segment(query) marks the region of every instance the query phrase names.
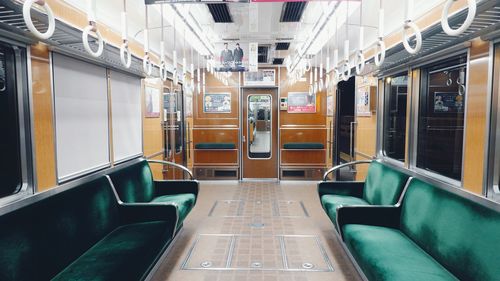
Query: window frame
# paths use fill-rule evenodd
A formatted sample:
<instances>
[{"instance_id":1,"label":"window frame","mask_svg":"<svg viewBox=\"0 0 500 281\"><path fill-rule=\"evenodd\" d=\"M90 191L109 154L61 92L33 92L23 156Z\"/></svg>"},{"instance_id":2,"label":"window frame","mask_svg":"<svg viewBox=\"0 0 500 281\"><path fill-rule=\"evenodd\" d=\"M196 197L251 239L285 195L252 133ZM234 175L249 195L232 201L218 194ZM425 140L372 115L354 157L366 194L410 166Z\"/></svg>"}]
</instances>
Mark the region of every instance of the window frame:
<instances>
[{"instance_id":1,"label":"window frame","mask_svg":"<svg viewBox=\"0 0 500 281\"><path fill-rule=\"evenodd\" d=\"M21 169L21 186L18 192L4 197L0 198L0 207L34 194L36 185L35 166L35 156L33 152L34 145L32 136L34 135L33 120L33 102L31 96L32 88L31 71L31 55L30 48L26 45L6 38L0 37L0 44L12 48L15 60L16 86L17 103L18 111L20 160L21 159L20 167Z\"/></svg>"},{"instance_id":2,"label":"window frame","mask_svg":"<svg viewBox=\"0 0 500 281\"><path fill-rule=\"evenodd\" d=\"M500 58L500 39L490 42L489 55L489 59L490 63L488 73L488 89L487 114L487 143L488 141L486 152L486 170L483 190L483 194L486 198L500 203L500 192L499 188L500 184L500 141L497 140L497 134L500 134L500 80L495 83L494 78L496 74L500 73L500 59L495 58L498 56Z\"/></svg>"},{"instance_id":3,"label":"window frame","mask_svg":"<svg viewBox=\"0 0 500 281\"><path fill-rule=\"evenodd\" d=\"M466 48L450 53L444 56L438 57L428 60L411 68L411 72L418 71L419 75L418 80L418 91L414 92L413 77L411 79L411 101L410 124L409 163L408 169L412 170L427 177L432 178L459 188L463 188L464 164L465 155L466 139L467 112L467 102L469 95L470 63L470 48L466 46ZM461 175L460 181L432 171L426 170L417 166L418 132L418 124L420 113L420 100L422 92L423 82L422 70L433 65L433 64L460 56L465 54L466 58L466 85L464 111L464 132L462 142L462 152Z\"/></svg>"},{"instance_id":4,"label":"window frame","mask_svg":"<svg viewBox=\"0 0 500 281\"><path fill-rule=\"evenodd\" d=\"M403 167L408 160L409 156L407 149L407 140L409 140L409 132L408 128L409 110L411 109L411 96L409 92L411 85L411 71L408 69L396 71L382 77L378 81L379 85L382 85L380 93L379 102L380 103L379 107L381 110L379 125L381 125L381 129L379 135L380 139L379 150L379 154L383 159L384 161L389 162L395 165ZM391 157L387 155L384 145L385 141L385 136L386 118L388 117L387 112L390 97L387 93L387 89L385 80L388 78L392 78L406 75L408 77L407 88L407 108L405 122L406 122L405 131L405 148L404 150L405 154L405 158L403 162L399 160ZM408 107L408 103L410 103L410 109Z\"/></svg>"}]
</instances>

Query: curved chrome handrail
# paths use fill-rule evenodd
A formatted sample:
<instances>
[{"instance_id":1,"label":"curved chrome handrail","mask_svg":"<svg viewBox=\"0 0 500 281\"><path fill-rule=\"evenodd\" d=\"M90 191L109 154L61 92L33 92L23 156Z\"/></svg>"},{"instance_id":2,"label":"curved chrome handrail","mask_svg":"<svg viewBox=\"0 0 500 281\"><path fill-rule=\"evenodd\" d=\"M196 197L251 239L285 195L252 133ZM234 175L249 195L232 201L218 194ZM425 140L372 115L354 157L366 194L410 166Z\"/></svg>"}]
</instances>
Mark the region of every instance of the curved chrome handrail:
<instances>
[{"instance_id":1,"label":"curved chrome handrail","mask_svg":"<svg viewBox=\"0 0 500 281\"><path fill-rule=\"evenodd\" d=\"M329 174L339 169L349 166L360 164L368 164L373 162L375 160L356 160L358 161L354 161L338 165L329 169L329 170L324 173L323 177L323 181L327 181L327 178Z\"/></svg>"},{"instance_id":2,"label":"curved chrome handrail","mask_svg":"<svg viewBox=\"0 0 500 281\"><path fill-rule=\"evenodd\" d=\"M194 177L192 171L187 168L186 167L179 164L167 161L159 160L147 160L148 163L152 163L168 165L173 166L182 170L189 174L190 177L193 181L194 179Z\"/></svg>"}]
</instances>

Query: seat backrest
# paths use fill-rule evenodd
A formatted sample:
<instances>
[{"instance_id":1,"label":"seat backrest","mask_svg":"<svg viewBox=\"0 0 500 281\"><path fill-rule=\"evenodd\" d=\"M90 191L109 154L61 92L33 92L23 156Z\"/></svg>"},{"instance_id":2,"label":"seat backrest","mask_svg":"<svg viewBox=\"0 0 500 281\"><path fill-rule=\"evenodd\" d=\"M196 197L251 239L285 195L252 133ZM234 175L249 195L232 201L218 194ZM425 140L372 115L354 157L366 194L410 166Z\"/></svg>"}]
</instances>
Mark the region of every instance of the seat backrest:
<instances>
[{"instance_id":1,"label":"seat backrest","mask_svg":"<svg viewBox=\"0 0 500 281\"><path fill-rule=\"evenodd\" d=\"M146 159L139 162L113 172L109 174L110 177L121 201L128 203L150 202L154 197L154 181L152 172Z\"/></svg>"},{"instance_id":2,"label":"seat backrest","mask_svg":"<svg viewBox=\"0 0 500 281\"><path fill-rule=\"evenodd\" d=\"M401 228L403 232L460 280L499 280L500 276L500 235L500 211L445 190L416 179L412 179L404 196L402 205Z\"/></svg>"},{"instance_id":3,"label":"seat backrest","mask_svg":"<svg viewBox=\"0 0 500 281\"><path fill-rule=\"evenodd\" d=\"M410 175L405 174L377 161L373 161L369 167L365 183L363 194L363 198L369 203L373 205L393 205L397 203Z\"/></svg>"},{"instance_id":4,"label":"seat backrest","mask_svg":"<svg viewBox=\"0 0 500 281\"><path fill-rule=\"evenodd\" d=\"M110 185L106 178L103 177L93 181L68 190L0 216L0 280L5 281L15 280L20 281L49 280L61 271L82 254L116 227L119 222L117 202Z\"/></svg>"}]
</instances>

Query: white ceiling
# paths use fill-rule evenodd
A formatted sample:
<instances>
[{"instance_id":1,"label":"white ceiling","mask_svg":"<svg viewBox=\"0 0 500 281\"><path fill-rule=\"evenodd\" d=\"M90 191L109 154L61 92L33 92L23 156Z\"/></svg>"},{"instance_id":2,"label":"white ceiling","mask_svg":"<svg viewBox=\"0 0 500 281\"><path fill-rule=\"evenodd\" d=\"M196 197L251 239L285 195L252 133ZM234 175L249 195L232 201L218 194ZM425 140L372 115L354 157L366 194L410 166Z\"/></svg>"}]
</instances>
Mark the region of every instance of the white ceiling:
<instances>
[{"instance_id":1,"label":"white ceiling","mask_svg":"<svg viewBox=\"0 0 500 281\"><path fill-rule=\"evenodd\" d=\"M290 52L293 52L300 47L311 33L315 24L325 11L325 7L335 1L312 1L307 4L301 23L279 23L283 3L253 3L249 4L235 3L228 4L234 22L229 24L223 23L214 23L206 4L173 4L191 13L203 30L203 34L213 43L221 42L225 39L238 39L242 42L257 42L261 44L274 44L277 38L292 38ZM346 11L345 6L349 5L349 24L347 32L350 41L351 51L358 48L360 6L362 7L363 23L365 27L364 38L365 48L374 43L377 38L378 12L381 1L385 11L384 29L386 34L401 30L405 17L406 1L402 0L351 0L342 2L328 24L321 41L314 45L308 53L319 53L319 49L323 49L323 56L326 56L327 46L332 50L337 46L342 46L346 37L345 19ZM118 31L122 30L120 15L123 8L123 0L97 1L96 14L97 20ZM143 0L128 0L127 6L128 20L128 35L143 43L142 31L145 26L145 6ZM156 5L149 8L150 45L151 49L159 54L160 30L160 5ZM176 46L178 58L182 58L182 53L186 50L186 56L190 62L191 47L188 43L198 41L188 38L185 49L183 46L184 31L179 19L177 26ZM414 0L413 18L418 18L444 0ZM173 38L172 18L167 12L164 17L165 21L166 55L171 54L174 45ZM78 9L85 10L87 1L77 0L64 0ZM338 27L339 33L335 35L335 18L341 23ZM277 57L285 57L287 52L273 53ZM338 49L341 57L343 52L342 47ZM203 48L198 44L193 44L198 49ZM252 30L251 25L256 25Z\"/></svg>"}]
</instances>

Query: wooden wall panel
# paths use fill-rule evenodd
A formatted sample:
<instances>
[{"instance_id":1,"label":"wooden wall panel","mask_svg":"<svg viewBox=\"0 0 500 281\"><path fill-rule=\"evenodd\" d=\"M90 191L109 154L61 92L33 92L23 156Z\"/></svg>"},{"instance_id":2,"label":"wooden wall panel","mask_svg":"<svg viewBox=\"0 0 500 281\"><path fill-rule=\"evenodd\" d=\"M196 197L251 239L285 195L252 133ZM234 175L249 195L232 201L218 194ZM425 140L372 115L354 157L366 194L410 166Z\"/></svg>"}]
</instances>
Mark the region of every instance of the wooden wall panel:
<instances>
[{"instance_id":1,"label":"wooden wall panel","mask_svg":"<svg viewBox=\"0 0 500 281\"><path fill-rule=\"evenodd\" d=\"M221 150L211 149L194 149L194 158L195 164L201 166L205 165L214 166L238 166L238 149L225 149Z\"/></svg>"},{"instance_id":2,"label":"wooden wall panel","mask_svg":"<svg viewBox=\"0 0 500 281\"><path fill-rule=\"evenodd\" d=\"M282 149L281 152L282 165L285 166L326 166L326 150L324 149L305 150L289 149Z\"/></svg>"},{"instance_id":3,"label":"wooden wall panel","mask_svg":"<svg viewBox=\"0 0 500 281\"><path fill-rule=\"evenodd\" d=\"M281 128L281 135L280 148L283 148L283 145L287 143L298 143L302 142L309 143L321 143L326 148L326 142L327 132L328 132L326 128Z\"/></svg>"},{"instance_id":4,"label":"wooden wall panel","mask_svg":"<svg viewBox=\"0 0 500 281\"><path fill-rule=\"evenodd\" d=\"M376 110L372 110L371 116L356 116L355 145L355 160L364 160L372 158L376 156L377 125L377 111L376 107L372 107ZM360 77L356 77L356 95L358 95L359 90L362 89L368 90L377 93L377 88L373 87L377 85L377 80L373 77L364 78ZM357 167L356 180L364 180L367 173L367 165L358 165ZM374 105L378 98L378 94L370 94L371 99L370 103ZM356 102L358 99L356 96Z\"/></svg>"},{"instance_id":5,"label":"wooden wall panel","mask_svg":"<svg viewBox=\"0 0 500 281\"><path fill-rule=\"evenodd\" d=\"M485 152L487 140L486 139L486 130L488 90L488 82L489 62L488 58L489 52L489 43L478 39L473 41L470 50L470 60L468 73L469 75L467 88L468 92L466 98L465 150L463 163L463 187L468 190L477 194L483 194L483 177L485 169Z\"/></svg>"},{"instance_id":6,"label":"wooden wall panel","mask_svg":"<svg viewBox=\"0 0 500 281\"><path fill-rule=\"evenodd\" d=\"M40 44L31 47L31 54L32 88L34 131L36 168L37 184L36 191L43 191L56 186L55 142L54 137L53 110L53 104L51 88L51 77L50 70L49 51L46 45Z\"/></svg>"},{"instance_id":7,"label":"wooden wall panel","mask_svg":"<svg viewBox=\"0 0 500 281\"><path fill-rule=\"evenodd\" d=\"M145 157L150 157L159 153L164 150L163 141L163 131L162 126L163 114L163 110L160 110L160 117L152 118L146 118L144 112L145 114L145 101L144 90L146 86L154 87L160 90L160 93L163 93L163 88L162 83L160 79L144 79L143 82L142 97L143 127L143 137L144 153ZM160 105L163 105L163 96L164 95L160 94Z\"/></svg>"}]
</instances>

